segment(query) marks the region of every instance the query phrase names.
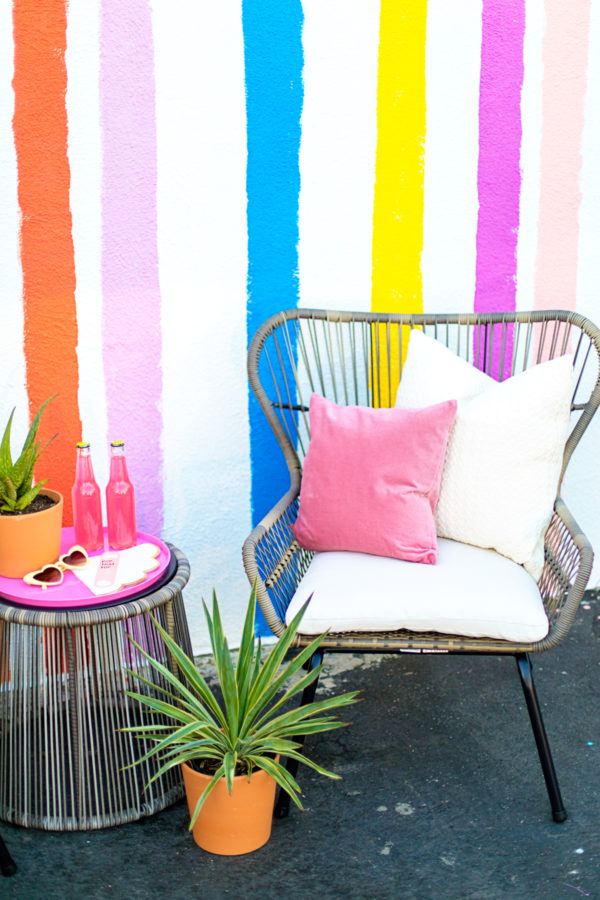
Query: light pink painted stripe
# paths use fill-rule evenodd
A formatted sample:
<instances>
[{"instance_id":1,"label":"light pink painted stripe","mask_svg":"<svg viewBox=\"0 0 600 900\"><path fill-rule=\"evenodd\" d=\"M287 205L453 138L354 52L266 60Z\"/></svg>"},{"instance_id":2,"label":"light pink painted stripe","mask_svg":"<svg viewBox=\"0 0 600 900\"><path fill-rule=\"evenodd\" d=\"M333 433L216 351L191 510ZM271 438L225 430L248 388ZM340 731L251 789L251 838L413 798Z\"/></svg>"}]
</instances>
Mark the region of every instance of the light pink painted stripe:
<instances>
[{"instance_id":1,"label":"light pink painted stripe","mask_svg":"<svg viewBox=\"0 0 600 900\"><path fill-rule=\"evenodd\" d=\"M520 166L521 126L521 92L523 81L523 46L525 23L525 0L484 0L482 10L482 45L480 82L478 182L479 210L477 236L476 286L474 308L476 312L511 311L515 309L518 225L521 178ZM490 373L495 377L510 375L512 337L506 351L504 372L500 374L499 349L495 337L492 352L493 365Z\"/></svg>"},{"instance_id":2,"label":"light pink painted stripe","mask_svg":"<svg viewBox=\"0 0 600 900\"><path fill-rule=\"evenodd\" d=\"M578 0L572 4L560 0L546 0L546 27L543 52L544 66L539 218L535 291L535 305L536 309L555 308L575 309L579 227L581 153L588 54L588 40L591 0Z\"/></svg>"},{"instance_id":3,"label":"light pink painted stripe","mask_svg":"<svg viewBox=\"0 0 600 900\"><path fill-rule=\"evenodd\" d=\"M109 438L125 440L130 475L135 486L138 528L159 536L163 519L163 491L161 437L162 430L161 319L158 267L156 189L157 169L154 64L151 5L150 0L101 0L100 96L103 158L102 221L103 346Z\"/></svg>"}]
</instances>

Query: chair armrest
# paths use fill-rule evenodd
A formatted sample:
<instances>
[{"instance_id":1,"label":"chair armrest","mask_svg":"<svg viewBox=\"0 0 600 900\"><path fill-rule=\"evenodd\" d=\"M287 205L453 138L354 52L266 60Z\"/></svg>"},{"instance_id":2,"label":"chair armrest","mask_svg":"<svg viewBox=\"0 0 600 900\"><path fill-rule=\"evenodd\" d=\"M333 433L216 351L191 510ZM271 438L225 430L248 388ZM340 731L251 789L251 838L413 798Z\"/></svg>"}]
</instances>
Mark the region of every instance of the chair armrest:
<instances>
[{"instance_id":1,"label":"chair armrest","mask_svg":"<svg viewBox=\"0 0 600 900\"><path fill-rule=\"evenodd\" d=\"M256 580L257 598L269 627L278 636L285 631L285 616L287 608L314 554L300 547L294 538L292 527L298 514L299 480L254 529L243 544L243 558L245 570L251 583ZM590 543L577 524L563 500L559 497L545 537L545 563L538 584L550 622L550 631L546 637L529 648L535 651L546 650L556 645L568 632L584 593L592 569L593 553Z\"/></svg>"},{"instance_id":2,"label":"chair armrest","mask_svg":"<svg viewBox=\"0 0 600 900\"><path fill-rule=\"evenodd\" d=\"M565 635L570 627L582 598L591 572L593 560L593 551L590 543L579 527L562 499L558 497L555 504L555 510L545 537L545 563L538 584L550 622L550 630L548 636L534 648L542 650L556 645Z\"/></svg>"},{"instance_id":3,"label":"chair armrest","mask_svg":"<svg viewBox=\"0 0 600 900\"><path fill-rule=\"evenodd\" d=\"M257 599L269 627L278 636L285 631L285 613L301 579L308 567L313 553L300 547L294 537L292 526L298 516L298 500L300 484L298 479L288 492L254 529L244 543L242 552L245 571L251 583L256 581Z\"/></svg>"}]
</instances>

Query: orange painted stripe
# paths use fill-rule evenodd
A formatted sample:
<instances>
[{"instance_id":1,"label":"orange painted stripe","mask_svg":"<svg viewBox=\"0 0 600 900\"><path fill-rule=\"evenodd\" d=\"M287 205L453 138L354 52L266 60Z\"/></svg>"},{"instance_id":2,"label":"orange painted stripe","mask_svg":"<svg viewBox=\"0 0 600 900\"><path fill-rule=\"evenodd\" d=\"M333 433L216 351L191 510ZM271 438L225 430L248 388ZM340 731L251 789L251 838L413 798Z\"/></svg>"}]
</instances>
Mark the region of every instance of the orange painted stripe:
<instances>
[{"instance_id":1,"label":"orange painted stripe","mask_svg":"<svg viewBox=\"0 0 600 900\"><path fill-rule=\"evenodd\" d=\"M68 132L65 100L67 83L65 59L67 15L67 0L14 0L13 15L15 57L14 79L15 107L13 125L18 171L18 196L21 214L20 242L23 277L24 335L27 386L31 416L48 396L57 393L57 397L44 413L39 435L42 442L58 431L58 436L44 454L35 472L38 479L48 477L52 487L64 493L65 509L64 525L72 522L70 493L74 475L76 442L82 438L78 403L77 326L75 300L75 270L69 199L70 173L68 158Z\"/></svg>"}]
</instances>

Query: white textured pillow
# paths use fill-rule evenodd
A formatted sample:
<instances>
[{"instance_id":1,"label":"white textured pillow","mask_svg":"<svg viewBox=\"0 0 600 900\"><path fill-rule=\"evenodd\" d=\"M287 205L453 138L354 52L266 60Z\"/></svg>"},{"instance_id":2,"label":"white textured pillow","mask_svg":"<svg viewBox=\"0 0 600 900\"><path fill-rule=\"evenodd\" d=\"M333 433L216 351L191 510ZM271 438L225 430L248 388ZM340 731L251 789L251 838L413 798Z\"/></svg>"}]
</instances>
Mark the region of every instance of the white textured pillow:
<instances>
[{"instance_id":1,"label":"white textured pillow","mask_svg":"<svg viewBox=\"0 0 600 900\"><path fill-rule=\"evenodd\" d=\"M411 408L431 405L449 399L458 399L458 412L448 445L438 505L435 514L437 535L486 548L491 548L521 564L537 579L543 568L543 538L551 517L569 428L573 373L571 356L567 355L542 363L499 383L457 356L439 342L415 330L411 334L407 355L396 399L396 406Z\"/></svg>"}]
</instances>

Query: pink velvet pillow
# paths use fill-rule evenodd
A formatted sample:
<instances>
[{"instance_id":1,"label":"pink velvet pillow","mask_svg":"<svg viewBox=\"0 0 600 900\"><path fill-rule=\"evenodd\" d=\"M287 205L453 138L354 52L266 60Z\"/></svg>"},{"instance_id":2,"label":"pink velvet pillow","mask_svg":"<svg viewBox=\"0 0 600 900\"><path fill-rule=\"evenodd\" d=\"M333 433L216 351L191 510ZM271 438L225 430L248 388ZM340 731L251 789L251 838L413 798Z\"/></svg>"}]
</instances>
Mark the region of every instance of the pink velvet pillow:
<instances>
[{"instance_id":1,"label":"pink velvet pillow","mask_svg":"<svg viewBox=\"0 0 600 900\"><path fill-rule=\"evenodd\" d=\"M310 550L346 550L433 564L437 561L437 539L433 513L437 502L448 436L456 415L457 403L453 400L421 409L374 409L366 407L340 406L314 393L310 402L311 438L304 463L300 497L300 511L293 531L300 545Z\"/></svg>"}]
</instances>

